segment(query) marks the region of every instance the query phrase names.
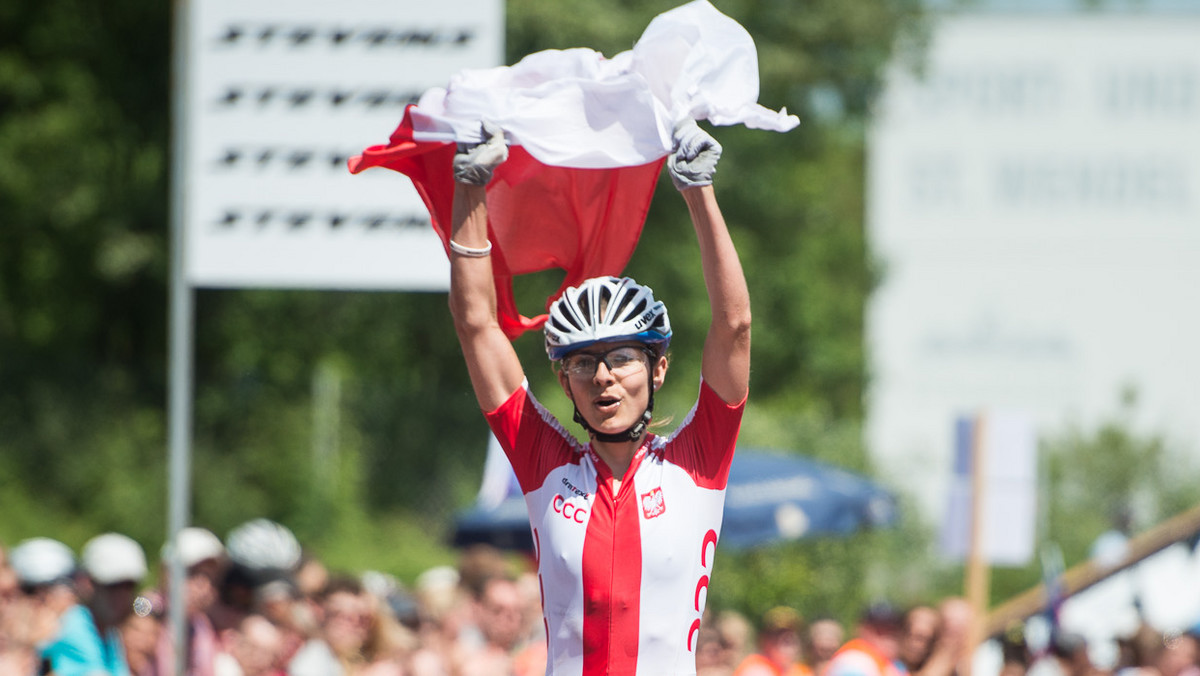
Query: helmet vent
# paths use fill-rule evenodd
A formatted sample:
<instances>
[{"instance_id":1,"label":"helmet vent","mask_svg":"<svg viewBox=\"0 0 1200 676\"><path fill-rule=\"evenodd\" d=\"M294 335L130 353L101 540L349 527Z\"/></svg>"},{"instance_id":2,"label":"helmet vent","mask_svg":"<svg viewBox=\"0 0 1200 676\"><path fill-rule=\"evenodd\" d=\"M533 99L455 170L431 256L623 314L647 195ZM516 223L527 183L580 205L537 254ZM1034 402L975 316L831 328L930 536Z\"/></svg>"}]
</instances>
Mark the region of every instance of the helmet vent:
<instances>
[{"instance_id":1,"label":"helmet vent","mask_svg":"<svg viewBox=\"0 0 1200 676\"><path fill-rule=\"evenodd\" d=\"M631 319L640 316L646 308L647 304L646 300L643 298L638 301L635 307L625 315Z\"/></svg>"},{"instance_id":2,"label":"helmet vent","mask_svg":"<svg viewBox=\"0 0 1200 676\"><path fill-rule=\"evenodd\" d=\"M581 317L586 318L592 313L590 308L591 304L587 293L579 295L578 305Z\"/></svg>"}]
</instances>

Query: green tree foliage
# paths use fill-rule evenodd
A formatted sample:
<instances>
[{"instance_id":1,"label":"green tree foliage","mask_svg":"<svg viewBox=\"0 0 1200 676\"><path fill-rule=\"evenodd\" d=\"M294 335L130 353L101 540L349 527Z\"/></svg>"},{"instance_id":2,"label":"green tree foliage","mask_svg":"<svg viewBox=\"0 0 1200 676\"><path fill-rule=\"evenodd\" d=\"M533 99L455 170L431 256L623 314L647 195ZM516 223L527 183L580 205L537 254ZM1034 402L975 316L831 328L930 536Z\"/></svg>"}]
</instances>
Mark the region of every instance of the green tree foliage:
<instances>
[{"instance_id":1,"label":"green tree foliage","mask_svg":"<svg viewBox=\"0 0 1200 676\"><path fill-rule=\"evenodd\" d=\"M5 526L18 533L84 519L92 529L120 527L142 538L159 534L163 507L162 398L165 315L165 280L166 34L165 11L151 4L118 0L111 3L68 2L6 3L0 11L0 290L0 452L4 464L0 487L6 501L36 505L28 509L4 510Z\"/></svg>"}]
</instances>

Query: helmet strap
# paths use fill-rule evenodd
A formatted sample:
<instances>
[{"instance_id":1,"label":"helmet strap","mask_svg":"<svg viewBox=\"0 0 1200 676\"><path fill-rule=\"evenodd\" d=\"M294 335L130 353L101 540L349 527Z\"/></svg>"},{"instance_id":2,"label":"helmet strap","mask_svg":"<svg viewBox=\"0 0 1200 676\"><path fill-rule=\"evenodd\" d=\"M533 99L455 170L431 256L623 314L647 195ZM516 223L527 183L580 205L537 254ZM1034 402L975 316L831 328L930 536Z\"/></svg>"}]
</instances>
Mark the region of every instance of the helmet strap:
<instances>
[{"instance_id":1,"label":"helmet strap","mask_svg":"<svg viewBox=\"0 0 1200 676\"><path fill-rule=\"evenodd\" d=\"M574 399L571 397L574 408L573 420L585 429L591 438L604 442L615 443L640 440L645 433L648 425L651 421L654 404L654 390L653 375L649 380L650 391L647 407L638 421L624 431L616 433L603 433L592 428L574 404Z\"/></svg>"}]
</instances>

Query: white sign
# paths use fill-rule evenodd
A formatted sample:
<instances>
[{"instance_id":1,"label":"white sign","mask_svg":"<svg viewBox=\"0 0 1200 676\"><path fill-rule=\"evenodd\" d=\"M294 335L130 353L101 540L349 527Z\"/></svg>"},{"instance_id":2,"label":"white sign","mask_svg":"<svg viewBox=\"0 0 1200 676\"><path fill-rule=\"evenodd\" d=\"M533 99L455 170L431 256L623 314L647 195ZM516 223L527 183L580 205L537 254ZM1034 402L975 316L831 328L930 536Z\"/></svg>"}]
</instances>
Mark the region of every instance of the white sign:
<instances>
[{"instance_id":1,"label":"white sign","mask_svg":"<svg viewBox=\"0 0 1200 676\"><path fill-rule=\"evenodd\" d=\"M1091 14L1045 16L981 15L944 18L934 29L924 77L898 66L891 70L870 139L868 229L874 257L882 264L883 280L868 313L868 345L872 359L867 440L884 467L934 515L944 503L955 417L959 412L1000 407L1030 411L1040 432L1064 431L1073 423L1088 429L1116 415L1125 389L1137 392L1135 425L1142 431L1163 432L1177 447L1200 451L1200 312L1200 151L1200 17L1194 15L1140 16Z\"/></svg>"},{"instance_id":2,"label":"white sign","mask_svg":"<svg viewBox=\"0 0 1200 676\"><path fill-rule=\"evenodd\" d=\"M503 0L464 0L453 3L414 3L379 0L248 2L241 0L206 0L192 3L190 64L191 97L188 148L185 279L194 286L245 286L435 290L448 288L449 267L424 207L410 181L398 173L380 169L351 177L345 161L370 145L384 144L399 122L405 106L431 86L443 86L462 69L494 67L503 61Z\"/></svg>"},{"instance_id":3,"label":"white sign","mask_svg":"<svg viewBox=\"0 0 1200 676\"><path fill-rule=\"evenodd\" d=\"M1037 470L1037 443L1031 420L1021 413L1005 411L960 418L956 426L953 475L950 486L947 513L941 529L941 552L948 557L960 560L967 558L973 536L979 536L983 560L995 565L1020 566L1030 562L1036 544ZM978 477L981 488L979 534L971 533L973 493L976 478L974 464L976 457L983 458ZM979 455L974 454L978 445Z\"/></svg>"}]
</instances>

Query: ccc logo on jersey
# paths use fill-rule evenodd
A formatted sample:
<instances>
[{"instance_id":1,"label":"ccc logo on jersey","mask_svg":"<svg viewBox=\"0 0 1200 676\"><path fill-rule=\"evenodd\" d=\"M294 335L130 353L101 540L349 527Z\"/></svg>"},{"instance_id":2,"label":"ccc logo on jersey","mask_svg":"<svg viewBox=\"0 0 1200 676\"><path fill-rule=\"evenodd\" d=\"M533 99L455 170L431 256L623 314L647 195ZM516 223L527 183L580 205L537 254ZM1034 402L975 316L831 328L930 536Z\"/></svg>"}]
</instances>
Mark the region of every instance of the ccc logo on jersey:
<instances>
[{"instance_id":1,"label":"ccc logo on jersey","mask_svg":"<svg viewBox=\"0 0 1200 676\"><path fill-rule=\"evenodd\" d=\"M561 495L555 495L552 502L552 509L565 519L581 524L586 522L587 514L586 503L577 504L573 501L569 502Z\"/></svg>"}]
</instances>

